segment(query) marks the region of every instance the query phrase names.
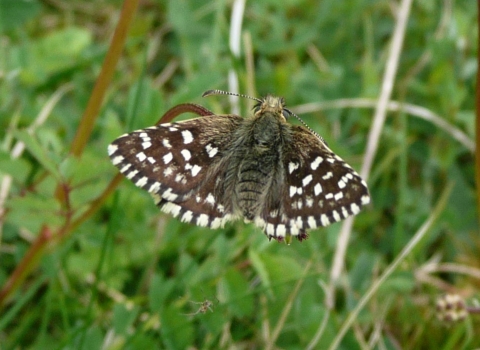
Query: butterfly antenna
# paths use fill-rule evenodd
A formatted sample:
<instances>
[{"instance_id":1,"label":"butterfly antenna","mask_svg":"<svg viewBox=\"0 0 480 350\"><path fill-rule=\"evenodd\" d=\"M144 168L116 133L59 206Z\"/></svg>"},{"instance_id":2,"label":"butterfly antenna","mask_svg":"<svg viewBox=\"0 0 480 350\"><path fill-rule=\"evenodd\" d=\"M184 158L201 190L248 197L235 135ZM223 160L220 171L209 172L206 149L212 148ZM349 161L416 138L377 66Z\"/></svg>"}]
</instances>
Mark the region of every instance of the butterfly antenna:
<instances>
[{"instance_id":1,"label":"butterfly antenna","mask_svg":"<svg viewBox=\"0 0 480 350\"><path fill-rule=\"evenodd\" d=\"M205 97L213 95L224 95L237 96L239 97L251 99L256 101L260 103L262 103L262 100L257 98L242 94L234 93L226 91L216 89L212 90L209 90L203 93L201 97Z\"/></svg>"},{"instance_id":2,"label":"butterfly antenna","mask_svg":"<svg viewBox=\"0 0 480 350\"><path fill-rule=\"evenodd\" d=\"M326 144L325 140L316 132L311 128L297 115L290 110L286 108L284 108L284 110L294 117L305 127L313 134L319 138L322 142Z\"/></svg>"}]
</instances>

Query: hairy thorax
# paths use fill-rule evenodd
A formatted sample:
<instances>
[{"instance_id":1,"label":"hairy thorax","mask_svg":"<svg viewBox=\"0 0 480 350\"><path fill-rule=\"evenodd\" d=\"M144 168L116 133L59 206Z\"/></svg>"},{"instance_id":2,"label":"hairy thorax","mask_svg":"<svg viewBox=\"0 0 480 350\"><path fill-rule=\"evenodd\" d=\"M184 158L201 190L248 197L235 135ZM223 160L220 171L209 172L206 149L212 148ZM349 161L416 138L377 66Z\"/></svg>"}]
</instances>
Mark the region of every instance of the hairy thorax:
<instances>
[{"instance_id":1,"label":"hairy thorax","mask_svg":"<svg viewBox=\"0 0 480 350\"><path fill-rule=\"evenodd\" d=\"M255 216L259 215L259 211L264 205L270 186L272 180L272 176L275 172L275 168L279 166L279 162L281 147L281 122L272 113L266 113L261 117L253 120L245 126L248 132L245 135L244 143L239 151L243 154L238 163L236 171L235 202L237 208L247 220L253 220Z\"/></svg>"}]
</instances>

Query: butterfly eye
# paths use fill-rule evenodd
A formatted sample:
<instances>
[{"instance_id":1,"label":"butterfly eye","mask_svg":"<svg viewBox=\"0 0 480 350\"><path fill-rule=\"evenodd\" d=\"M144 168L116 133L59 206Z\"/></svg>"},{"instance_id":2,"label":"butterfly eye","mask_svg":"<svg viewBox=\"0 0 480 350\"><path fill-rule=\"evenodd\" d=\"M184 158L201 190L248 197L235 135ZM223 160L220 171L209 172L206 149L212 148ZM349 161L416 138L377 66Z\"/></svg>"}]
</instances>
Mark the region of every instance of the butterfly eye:
<instances>
[{"instance_id":1,"label":"butterfly eye","mask_svg":"<svg viewBox=\"0 0 480 350\"><path fill-rule=\"evenodd\" d=\"M287 119L291 116L291 112L289 110L285 109L282 110L282 115L283 115L285 119Z\"/></svg>"}]
</instances>

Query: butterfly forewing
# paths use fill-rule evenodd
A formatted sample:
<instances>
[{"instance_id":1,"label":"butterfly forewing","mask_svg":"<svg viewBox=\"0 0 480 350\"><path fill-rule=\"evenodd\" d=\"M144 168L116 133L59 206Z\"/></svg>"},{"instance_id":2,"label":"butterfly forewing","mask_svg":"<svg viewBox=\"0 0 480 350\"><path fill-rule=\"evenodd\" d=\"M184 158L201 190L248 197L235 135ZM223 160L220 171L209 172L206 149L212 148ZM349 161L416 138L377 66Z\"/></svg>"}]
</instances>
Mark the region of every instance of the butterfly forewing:
<instances>
[{"instance_id":1,"label":"butterfly forewing","mask_svg":"<svg viewBox=\"0 0 480 350\"><path fill-rule=\"evenodd\" d=\"M114 165L129 179L137 186L146 190L153 195L157 204L165 211L181 217L186 221L205 226L211 226L205 223L205 216L214 215L218 210L219 203L215 203L210 192L201 188L211 184L211 177L215 178L216 167L215 163L221 160L224 149L228 147L231 140L227 135L237 128L243 118L230 115L221 116L214 115L168 124L164 124L139 130L123 135L114 141L109 147L109 155ZM201 214L205 214L199 222L197 217ZM211 206L211 201L217 205ZM181 203L181 209L176 203Z\"/></svg>"}]
</instances>

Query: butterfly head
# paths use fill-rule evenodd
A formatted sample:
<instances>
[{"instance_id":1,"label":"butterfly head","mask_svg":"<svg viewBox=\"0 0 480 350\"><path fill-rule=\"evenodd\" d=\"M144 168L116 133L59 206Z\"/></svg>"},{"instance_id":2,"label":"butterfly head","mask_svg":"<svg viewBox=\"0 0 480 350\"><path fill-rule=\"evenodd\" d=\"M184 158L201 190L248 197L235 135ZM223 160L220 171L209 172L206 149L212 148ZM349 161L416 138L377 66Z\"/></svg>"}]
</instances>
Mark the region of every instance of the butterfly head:
<instances>
[{"instance_id":1,"label":"butterfly head","mask_svg":"<svg viewBox=\"0 0 480 350\"><path fill-rule=\"evenodd\" d=\"M272 95L268 95L258 102L254 107L254 112L256 116L261 115L266 113L270 113L281 118L284 122L291 114L285 107L285 101L283 97L277 97Z\"/></svg>"}]
</instances>

